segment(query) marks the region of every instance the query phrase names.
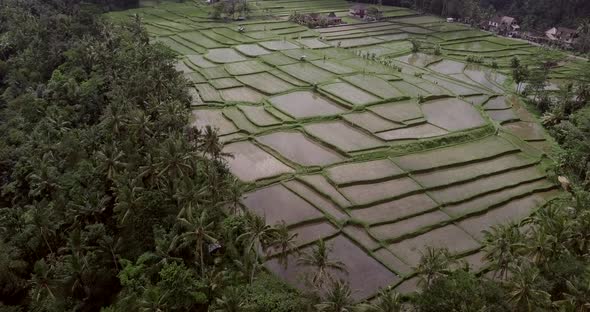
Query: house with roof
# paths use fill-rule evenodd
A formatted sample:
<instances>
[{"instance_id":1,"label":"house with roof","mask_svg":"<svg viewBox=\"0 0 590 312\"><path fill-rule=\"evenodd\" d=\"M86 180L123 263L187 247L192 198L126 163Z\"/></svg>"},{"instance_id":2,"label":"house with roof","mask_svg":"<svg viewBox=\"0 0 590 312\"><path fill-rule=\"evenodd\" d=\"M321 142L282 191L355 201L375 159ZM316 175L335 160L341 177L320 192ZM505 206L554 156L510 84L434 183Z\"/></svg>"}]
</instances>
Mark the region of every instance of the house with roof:
<instances>
[{"instance_id":1,"label":"house with roof","mask_svg":"<svg viewBox=\"0 0 590 312\"><path fill-rule=\"evenodd\" d=\"M332 12L328 14L327 18L330 25L337 25L342 23L342 18L336 16L335 12Z\"/></svg>"},{"instance_id":2,"label":"house with roof","mask_svg":"<svg viewBox=\"0 0 590 312\"><path fill-rule=\"evenodd\" d=\"M578 36L578 31L574 29L563 27L557 27L557 31L556 35L558 39L559 40L563 42L571 45Z\"/></svg>"},{"instance_id":3,"label":"house with roof","mask_svg":"<svg viewBox=\"0 0 590 312\"><path fill-rule=\"evenodd\" d=\"M575 40L578 36L577 30L569 28L563 27L553 27L545 32L546 38L551 42L565 46L571 46Z\"/></svg>"},{"instance_id":4,"label":"house with roof","mask_svg":"<svg viewBox=\"0 0 590 312\"><path fill-rule=\"evenodd\" d=\"M358 3L354 5L349 9L349 15L352 16L362 18L367 14L367 5L362 3Z\"/></svg>"},{"instance_id":5,"label":"house with roof","mask_svg":"<svg viewBox=\"0 0 590 312\"><path fill-rule=\"evenodd\" d=\"M488 21L488 25L487 26L488 30L504 35L513 36L518 35L520 28L515 18L508 16L496 16Z\"/></svg>"}]
</instances>

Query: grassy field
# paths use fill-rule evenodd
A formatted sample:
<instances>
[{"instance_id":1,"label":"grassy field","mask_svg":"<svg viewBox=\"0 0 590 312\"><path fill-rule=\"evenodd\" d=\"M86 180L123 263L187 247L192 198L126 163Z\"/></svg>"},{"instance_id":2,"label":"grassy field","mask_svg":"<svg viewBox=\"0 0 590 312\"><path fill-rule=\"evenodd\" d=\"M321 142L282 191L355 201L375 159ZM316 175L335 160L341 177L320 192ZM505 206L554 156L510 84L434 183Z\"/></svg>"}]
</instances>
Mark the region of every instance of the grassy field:
<instances>
[{"instance_id":1,"label":"grassy field","mask_svg":"<svg viewBox=\"0 0 590 312\"><path fill-rule=\"evenodd\" d=\"M385 21L367 23L347 17L349 25L311 30L286 20L291 12L335 12L339 17L347 15L349 3L342 0L252 0L252 18L242 22L220 22L208 18L210 9L203 1L178 3L164 2L160 5L109 14L112 19L123 21L139 13L153 41L167 46L178 54L178 67L192 83L194 125L199 128L209 124L218 129L225 151L235 156L227 160L230 169L247 187L242 206L266 217L268 224L284 220L298 237L297 244L305 252L316 239L325 238L333 248L333 255L348 265L349 275L344 276L350 283L357 300L372 298L381 286L394 285L401 293L415 290L414 269L425 246L447 247L459 258L466 260L474 269L484 272L487 267L481 256L482 231L495 224L523 218L559 193L539 164L551 146L536 118L526 111L514 91L508 68L511 55L519 55L525 62L538 49L521 42L503 38L401 8L384 7ZM292 261L286 269L272 257L265 262L268 269L295 285L302 286L298 278L305 270ZM411 39L421 40L426 51L411 54ZM466 59L474 55L482 57L483 64L467 64ZM436 43L443 52L439 57L427 53ZM556 75L570 70L576 63L563 63ZM497 70L487 66L493 61L498 62ZM243 34L237 31L240 24L245 26Z\"/></svg>"}]
</instances>

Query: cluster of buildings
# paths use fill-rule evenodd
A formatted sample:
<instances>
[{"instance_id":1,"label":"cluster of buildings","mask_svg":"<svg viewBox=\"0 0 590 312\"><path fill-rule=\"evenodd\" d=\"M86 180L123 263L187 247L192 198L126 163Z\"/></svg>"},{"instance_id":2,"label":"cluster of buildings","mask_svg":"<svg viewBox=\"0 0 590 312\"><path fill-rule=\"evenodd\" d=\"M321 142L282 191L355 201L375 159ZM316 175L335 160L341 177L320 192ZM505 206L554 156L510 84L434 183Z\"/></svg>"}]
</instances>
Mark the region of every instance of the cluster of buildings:
<instances>
[{"instance_id":1,"label":"cluster of buildings","mask_svg":"<svg viewBox=\"0 0 590 312\"><path fill-rule=\"evenodd\" d=\"M333 11L327 15L318 13L302 13L304 14L295 13L292 15L291 20L300 24L306 25L312 28L319 27L325 27L342 24L343 22L342 18L337 16ZM356 3L350 7L348 16L361 19L365 21L375 21L381 17L381 13L377 7L368 5L361 3Z\"/></svg>"},{"instance_id":2,"label":"cluster of buildings","mask_svg":"<svg viewBox=\"0 0 590 312\"><path fill-rule=\"evenodd\" d=\"M541 44L556 45L566 48L571 48L578 35L577 30L564 27L554 27L548 30L543 33L539 32L529 31L523 32L517 22L515 18L508 16L497 16L489 20L483 21L479 26L484 29L498 34L499 35L510 37L521 38Z\"/></svg>"}]
</instances>

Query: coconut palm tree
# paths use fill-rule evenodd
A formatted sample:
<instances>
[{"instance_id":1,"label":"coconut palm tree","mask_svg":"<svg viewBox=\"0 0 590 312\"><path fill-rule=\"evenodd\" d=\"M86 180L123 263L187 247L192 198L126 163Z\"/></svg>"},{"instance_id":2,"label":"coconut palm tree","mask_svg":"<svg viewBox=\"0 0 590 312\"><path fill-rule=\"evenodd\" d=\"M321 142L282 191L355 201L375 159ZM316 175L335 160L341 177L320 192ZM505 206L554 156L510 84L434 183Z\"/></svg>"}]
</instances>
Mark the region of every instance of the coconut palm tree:
<instances>
[{"instance_id":1,"label":"coconut palm tree","mask_svg":"<svg viewBox=\"0 0 590 312\"><path fill-rule=\"evenodd\" d=\"M169 138L163 145L159 152L159 158L158 156L156 165L160 176L166 174L169 179L173 180L184 177L193 171L193 168L191 163L192 159L191 155L184 150L183 145L183 141L177 138Z\"/></svg>"},{"instance_id":2,"label":"coconut palm tree","mask_svg":"<svg viewBox=\"0 0 590 312\"><path fill-rule=\"evenodd\" d=\"M53 152L48 152L43 155L42 159L33 166L33 171L26 177L29 184L30 185L29 196L40 196L53 195L55 191L61 188L56 178L58 174L58 170L55 166L52 160L53 156Z\"/></svg>"},{"instance_id":3,"label":"coconut palm tree","mask_svg":"<svg viewBox=\"0 0 590 312\"><path fill-rule=\"evenodd\" d=\"M144 292L142 296L138 302L139 304L139 311L144 312L162 312L167 311L166 301L166 297L167 293L162 293L159 287L155 286L149 286Z\"/></svg>"},{"instance_id":4,"label":"coconut palm tree","mask_svg":"<svg viewBox=\"0 0 590 312\"><path fill-rule=\"evenodd\" d=\"M341 280L337 280L332 283L332 287L328 290L321 303L315 305L316 309L321 312L350 312L356 310L352 299L351 298L351 291L349 285Z\"/></svg>"},{"instance_id":5,"label":"coconut palm tree","mask_svg":"<svg viewBox=\"0 0 590 312\"><path fill-rule=\"evenodd\" d=\"M555 247L559 243L554 236L549 233L542 228L538 227L533 227L530 233L530 239L527 240L526 246L527 254L537 266L542 266L548 262L552 257L556 256L556 252Z\"/></svg>"},{"instance_id":6,"label":"coconut palm tree","mask_svg":"<svg viewBox=\"0 0 590 312\"><path fill-rule=\"evenodd\" d=\"M47 296L55 300L55 297L51 288L53 285L53 281L51 276L53 268L49 265L43 259L35 262L34 266L33 273L29 282L31 286L31 297L34 301L39 302L43 300Z\"/></svg>"},{"instance_id":7,"label":"coconut palm tree","mask_svg":"<svg viewBox=\"0 0 590 312\"><path fill-rule=\"evenodd\" d=\"M219 297L219 294L223 286L224 286L227 272L224 270L220 270L214 267L212 269L208 269L200 281L204 286L204 290L200 290L205 292L208 300L208 305L211 305L215 299L215 298Z\"/></svg>"},{"instance_id":8,"label":"coconut palm tree","mask_svg":"<svg viewBox=\"0 0 590 312\"><path fill-rule=\"evenodd\" d=\"M206 125L203 134L201 144L199 147L203 152L203 156L208 155L215 160L219 158L222 153L223 144L219 140L219 138L216 130L211 127L210 125Z\"/></svg>"},{"instance_id":9,"label":"coconut palm tree","mask_svg":"<svg viewBox=\"0 0 590 312\"><path fill-rule=\"evenodd\" d=\"M450 267L453 263L450 253L446 248L439 249L430 247L427 247L426 250L422 254L420 262L415 272L421 277L419 283L421 287L427 288L438 278L447 274Z\"/></svg>"},{"instance_id":10,"label":"coconut palm tree","mask_svg":"<svg viewBox=\"0 0 590 312\"><path fill-rule=\"evenodd\" d=\"M108 145L103 147L100 151L96 152L96 159L98 163L98 169L105 173L108 180L113 180L115 174L119 172L125 165L124 159L125 153L117 148L117 147L112 145Z\"/></svg>"},{"instance_id":11,"label":"coconut palm tree","mask_svg":"<svg viewBox=\"0 0 590 312\"><path fill-rule=\"evenodd\" d=\"M275 226L275 235L274 239L271 244L273 248L277 251L278 259L279 263L286 269L288 265L288 251L298 252L297 247L295 240L298 234L296 233L292 234L289 230L285 222L283 221Z\"/></svg>"},{"instance_id":12,"label":"coconut palm tree","mask_svg":"<svg viewBox=\"0 0 590 312\"><path fill-rule=\"evenodd\" d=\"M549 294L541 288L542 278L538 269L529 263L523 263L522 265L511 267L512 278L505 284L508 290L508 301L512 304L514 311L523 312L530 312L543 310L545 308L551 303Z\"/></svg>"},{"instance_id":13,"label":"coconut palm tree","mask_svg":"<svg viewBox=\"0 0 590 312\"><path fill-rule=\"evenodd\" d=\"M249 249L245 249L243 253L239 255L239 258L233 260L234 264L239 270L239 274L247 280L250 284L254 281L255 273L262 269L262 265L258 258L258 252Z\"/></svg>"},{"instance_id":14,"label":"coconut palm tree","mask_svg":"<svg viewBox=\"0 0 590 312\"><path fill-rule=\"evenodd\" d=\"M366 312L402 312L403 307L402 296L398 293L389 288L385 288L387 289L382 289L379 293L378 298L376 303L371 303L363 304L359 305L359 311Z\"/></svg>"},{"instance_id":15,"label":"coconut palm tree","mask_svg":"<svg viewBox=\"0 0 590 312\"><path fill-rule=\"evenodd\" d=\"M123 106L119 104L112 104L107 107L104 112L104 116L102 122L101 120L102 125L112 133L116 135L120 134L123 130L125 125L129 120L124 112Z\"/></svg>"},{"instance_id":16,"label":"coconut palm tree","mask_svg":"<svg viewBox=\"0 0 590 312\"><path fill-rule=\"evenodd\" d=\"M245 242L246 252L253 252L255 256L255 262L259 263L259 254L266 251L271 242L273 241L277 231L274 228L267 224L264 218L259 216L252 212L247 212L245 216L246 218L246 231L237 238L238 241ZM255 270L252 270L252 275L250 278L251 282L254 278Z\"/></svg>"},{"instance_id":17,"label":"coconut palm tree","mask_svg":"<svg viewBox=\"0 0 590 312\"><path fill-rule=\"evenodd\" d=\"M590 19L586 18L582 20L581 21L577 29L578 33L581 34L590 34Z\"/></svg>"},{"instance_id":18,"label":"coconut palm tree","mask_svg":"<svg viewBox=\"0 0 590 312\"><path fill-rule=\"evenodd\" d=\"M193 215L193 210L199 207L199 203L206 202L205 198L210 195L210 189L208 189L206 185L200 187L196 187L197 183L192 179L188 177L184 177L179 183L175 193L173 196L177 203L177 205L180 209L178 214L178 218Z\"/></svg>"},{"instance_id":19,"label":"coconut palm tree","mask_svg":"<svg viewBox=\"0 0 590 312\"><path fill-rule=\"evenodd\" d=\"M131 117L129 121L129 125L133 138L140 140L140 142L145 142L147 137L148 136L153 134L153 129L152 131L153 123L150 115L143 110L138 110L131 111Z\"/></svg>"},{"instance_id":20,"label":"coconut palm tree","mask_svg":"<svg viewBox=\"0 0 590 312\"><path fill-rule=\"evenodd\" d=\"M183 233L174 238L175 244L179 241L183 244L189 245L194 244L195 255L199 257L199 264L202 276L205 272L204 256L205 250L205 244L217 242L217 239L214 237L215 233L213 232L214 222L209 220L206 209L203 209L199 215L194 214L186 216L188 218L179 218L177 219L180 225L186 232Z\"/></svg>"},{"instance_id":21,"label":"coconut palm tree","mask_svg":"<svg viewBox=\"0 0 590 312\"><path fill-rule=\"evenodd\" d=\"M149 269L151 271L150 274L157 275L160 270L166 265L173 262L182 262L183 259L174 255L174 252L176 248L174 237L170 237L170 235L166 234L156 235L155 242L155 250L146 252L140 256L147 263L152 264Z\"/></svg>"},{"instance_id":22,"label":"coconut palm tree","mask_svg":"<svg viewBox=\"0 0 590 312\"><path fill-rule=\"evenodd\" d=\"M523 236L517 225L514 224L494 225L489 231L487 230L483 231L484 235L485 245L484 250L486 253L485 259L491 263L495 269L494 276L495 278L497 273L499 278L506 278L510 264L516 260L525 246L523 243Z\"/></svg>"},{"instance_id":23,"label":"coconut palm tree","mask_svg":"<svg viewBox=\"0 0 590 312\"><path fill-rule=\"evenodd\" d=\"M228 187L226 188L227 194L226 198L228 198L227 203L232 214L236 214L240 205L242 198L242 196L246 189L244 184L236 178L232 178L228 183Z\"/></svg>"},{"instance_id":24,"label":"coconut palm tree","mask_svg":"<svg viewBox=\"0 0 590 312\"><path fill-rule=\"evenodd\" d=\"M253 251L257 252L262 251L266 251L267 248L274 239L276 233L275 229L271 226L267 224L264 218L252 212L248 211L245 216L246 220L246 232L237 237L238 241L246 242L246 248Z\"/></svg>"},{"instance_id":25,"label":"coconut palm tree","mask_svg":"<svg viewBox=\"0 0 590 312\"><path fill-rule=\"evenodd\" d=\"M320 239L310 251L303 254L298 260L298 264L315 268L315 273L310 283L317 288L320 289L327 280L333 280L332 276L330 271L347 272L345 265L343 262L336 260L331 260L329 255L331 251L331 248L327 246L324 240Z\"/></svg>"},{"instance_id":26,"label":"coconut palm tree","mask_svg":"<svg viewBox=\"0 0 590 312\"><path fill-rule=\"evenodd\" d=\"M144 191L144 188L140 187L136 181L136 179L124 179L122 183L116 183L117 186L115 190L116 194L116 202L114 208L114 212L116 213L118 221L120 225L125 225L130 216L136 213L140 208L142 204L143 200L142 192Z\"/></svg>"},{"instance_id":27,"label":"coconut palm tree","mask_svg":"<svg viewBox=\"0 0 590 312\"><path fill-rule=\"evenodd\" d=\"M5 290L12 289L18 289L23 286L23 281L20 276L26 273L27 264L23 259L19 249L1 239L0 240L0 284Z\"/></svg>"},{"instance_id":28,"label":"coconut palm tree","mask_svg":"<svg viewBox=\"0 0 590 312\"><path fill-rule=\"evenodd\" d=\"M51 254L55 253L49 241L56 235L57 228L59 227L59 222L56 222L55 211L47 206L47 202L44 201L40 202L35 201L32 205L26 206L31 217L31 222L34 227L38 230L41 237L48 249Z\"/></svg>"},{"instance_id":29,"label":"coconut palm tree","mask_svg":"<svg viewBox=\"0 0 590 312\"><path fill-rule=\"evenodd\" d=\"M590 311L590 278L581 278L575 277L573 281L566 281L566 286L567 290L564 294L565 299L560 301L556 303L557 306L562 307L566 307L566 311L582 312L586 312Z\"/></svg>"},{"instance_id":30,"label":"coconut palm tree","mask_svg":"<svg viewBox=\"0 0 590 312\"><path fill-rule=\"evenodd\" d=\"M245 306L244 297L242 292L239 288L235 287L229 287L225 289L225 290L221 298L217 299L213 308L213 312L238 312L245 311Z\"/></svg>"}]
</instances>

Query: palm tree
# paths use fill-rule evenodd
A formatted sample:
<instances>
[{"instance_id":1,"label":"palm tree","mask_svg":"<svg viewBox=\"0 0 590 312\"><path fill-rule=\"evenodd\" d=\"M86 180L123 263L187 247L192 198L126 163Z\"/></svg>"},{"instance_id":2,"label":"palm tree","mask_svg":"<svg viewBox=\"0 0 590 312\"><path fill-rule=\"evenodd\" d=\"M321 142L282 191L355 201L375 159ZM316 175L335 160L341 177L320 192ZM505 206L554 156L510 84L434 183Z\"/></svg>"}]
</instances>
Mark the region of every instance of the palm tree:
<instances>
[{"instance_id":1,"label":"palm tree","mask_svg":"<svg viewBox=\"0 0 590 312\"><path fill-rule=\"evenodd\" d=\"M146 184L151 186L155 184L158 173L158 166L151 153L147 153L144 161L144 165L139 168L140 172L138 178L142 179Z\"/></svg>"},{"instance_id":2,"label":"palm tree","mask_svg":"<svg viewBox=\"0 0 590 312\"><path fill-rule=\"evenodd\" d=\"M144 190L144 188L137 186L136 179L127 180L126 178L122 184L117 183L117 186L115 190L116 194L116 202L114 208L114 212L116 213L118 221L120 225L125 225L129 217L135 213L139 209L143 202L143 198L142 193Z\"/></svg>"},{"instance_id":3,"label":"palm tree","mask_svg":"<svg viewBox=\"0 0 590 312\"><path fill-rule=\"evenodd\" d=\"M484 250L486 253L485 259L491 263L495 267L494 277L496 277L496 273L498 273L500 278L506 278L510 264L514 262L518 257L521 251L525 246L523 243L523 236L516 224L494 225L489 231L485 229L484 233L485 244Z\"/></svg>"},{"instance_id":4,"label":"palm tree","mask_svg":"<svg viewBox=\"0 0 590 312\"><path fill-rule=\"evenodd\" d=\"M586 18L580 22L580 23L577 29L578 33L581 34L590 34L590 19Z\"/></svg>"},{"instance_id":5,"label":"palm tree","mask_svg":"<svg viewBox=\"0 0 590 312\"><path fill-rule=\"evenodd\" d=\"M153 134L152 126L153 128L153 123L149 114L148 114L143 110L138 109L131 112L131 118L129 122L130 130L131 128L132 137L140 140L141 142L145 142L146 136Z\"/></svg>"},{"instance_id":6,"label":"palm tree","mask_svg":"<svg viewBox=\"0 0 590 312\"><path fill-rule=\"evenodd\" d=\"M102 125L106 127L110 132L116 135L120 134L128 120L127 121L127 117L123 111L123 108L121 104L111 104L105 109L104 113L104 117L102 121L101 120Z\"/></svg>"},{"instance_id":7,"label":"palm tree","mask_svg":"<svg viewBox=\"0 0 590 312\"><path fill-rule=\"evenodd\" d=\"M196 186L200 184L189 177L184 177L180 183L173 197L177 202L177 206L181 208L178 214L178 217L188 216L193 214L193 208L198 208L200 203L204 202L206 196L208 196L211 190L205 184L200 188Z\"/></svg>"},{"instance_id":8,"label":"palm tree","mask_svg":"<svg viewBox=\"0 0 590 312\"><path fill-rule=\"evenodd\" d=\"M542 265L550 261L561 254L569 248L568 244L572 245L571 237L576 235L574 222L569 214L563 209L555 205L550 205L540 210L536 213L523 221L532 225L526 250L533 258L534 262L538 265Z\"/></svg>"},{"instance_id":9,"label":"palm tree","mask_svg":"<svg viewBox=\"0 0 590 312\"><path fill-rule=\"evenodd\" d=\"M18 289L22 287L23 281L20 276L26 273L27 263L23 260L19 249L1 239L0 240L0 284L5 290L10 289Z\"/></svg>"},{"instance_id":10,"label":"palm tree","mask_svg":"<svg viewBox=\"0 0 590 312\"><path fill-rule=\"evenodd\" d=\"M421 259L416 271L420 278L419 284L423 287L428 288L438 278L447 274L450 266L453 262L450 253L447 248L439 249L427 247L425 252L422 253Z\"/></svg>"},{"instance_id":11,"label":"palm tree","mask_svg":"<svg viewBox=\"0 0 590 312\"><path fill-rule=\"evenodd\" d=\"M221 298L218 298L213 309L214 312L238 312L245 311L245 305L243 293L241 292L239 288L235 287L229 287L225 289L225 290Z\"/></svg>"},{"instance_id":12,"label":"palm tree","mask_svg":"<svg viewBox=\"0 0 590 312\"><path fill-rule=\"evenodd\" d=\"M120 236L117 240L112 236L108 235L105 233L97 240L98 246L96 250L98 254L102 254L106 258L111 260L117 272L119 271L119 253L121 249L123 242Z\"/></svg>"},{"instance_id":13,"label":"palm tree","mask_svg":"<svg viewBox=\"0 0 590 312\"><path fill-rule=\"evenodd\" d=\"M31 297L34 301L39 302L44 298L48 296L54 299L55 297L51 289L53 282L51 276L53 268L46 263L44 259L35 262L34 266L33 273L29 282L31 286Z\"/></svg>"},{"instance_id":14,"label":"palm tree","mask_svg":"<svg viewBox=\"0 0 590 312\"><path fill-rule=\"evenodd\" d=\"M85 248L82 244L80 233L81 232L77 229L72 232L68 241L68 245L65 249L71 252L64 257L64 261L67 269L61 272L64 283L69 286L69 290L70 294L83 293L86 295L90 288L86 286L85 280L85 276L89 266L86 253L85 252Z\"/></svg>"},{"instance_id":15,"label":"palm tree","mask_svg":"<svg viewBox=\"0 0 590 312\"><path fill-rule=\"evenodd\" d=\"M49 240L56 235L56 231L60 224L55 220L54 215L55 211L47 206L46 202L39 202L35 201L32 205L27 206L29 212L32 217L31 220L36 229L38 229L41 237L48 248L48 249L52 255L54 252L50 243L49 244Z\"/></svg>"},{"instance_id":16,"label":"palm tree","mask_svg":"<svg viewBox=\"0 0 590 312\"><path fill-rule=\"evenodd\" d=\"M174 237L162 231L156 231L155 238L155 250L152 252L146 252L141 256L146 262L154 264L150 266L153 274L158 274L159 271L166 265L173 262L180 262L184 259L174 256L173 254L177 246Z\"/></svg>"},{"instance_id":17,"label":"palm tree","mask_svg":"<svg viewBox=\"0 0 590 312\"><path fill-rule=\"evenodd\" d=\"M298 265L314 267L316 271L311 281L312 285L319 289L320 289L326 280L333 280L330 271L347 272L346 268L343 262L336 260L331 260L329 255L331 251L331 248L327 246L324 240L320 239L310 251L303 254L298 260Z\"/></svg>"},{"instance_id":18,"label":"palm tree","mask_svg":"<svg viewBox=\"0 0 590 312\"><path fill-rule=\"evenodd\" d=\"M53 152L49 152L44 154L43 158L33 166L33 171L26 177L30 186L29 196L36 196L53 195L55 191L61 188L56 179L58 175L58 169L53 164L50 158L53 158Z\"/></svg>"},{"instance_id":19,"label":"palm tree","mask_svg":"<svg viewBox=\"0 0 590 312\"><path fill-rule=\"evenodd\" d=\"M143 293L139 301L138 300L139 306L139 311L144 312L161 312L168 311L166 305L166 297L167 293L162 294L160 288L156 286L149 286Z\"/></svg>"},{"instance_id":20,"label":"palm tree","mask_svg":"<svg viewBox=\"0 0 590 312\"><path fill-rule=\"evenodd\" d=\"M204 257L205 250L204 249L206 243L213 243L218 241L214 237L215 233L213 232L214 222L209 220L206 209L203 209L197 218L194 214L186 216L188 218L178 218L179 224L187 231L174 238L174 240L183 242L185 244L194 244L195 248L195 255L198 255L201 273L203 276L205 272Z\"/></svg>"},{"instance_id":21,"label":"palm tree","mask_svg":"<svg viewBox=\"0 0 590 312\"><path fill-rule=\"evenodd\" d=\"M285 222L283 221L275 226L275 235L274 239L271 244L274 249L279 251L277 252L278 258L279 263L283 265L286 270L288 263L288 252L291 251L297 252L297 246L295 240L298 234L291 234Z\"/></svg>"},{"instance_id":22,"label":"palm tree","mask_svg":"<svg viewBox=\"0 0 590 312\"><path fill-rule=\"evenodd\" d=\"M202 278L200 282L205 286L208 303L210 305L214 299L218 297L220 291L225 284L226 274L227 272L223 270L214 269L207 270L205 274Z\"/></svg>"},{"instance_id":23,"label":"palm tree","mask_svg":"<svg viewBox=\"0 0 590 312\"><path fill-rule=\"evenodd\" d=\"M245 216L246 220L246 232L237 237L238 241L246 241L246 249L252 250L256 252L261 251L265 251L269 245L273 240L276 233L275 229L271 226L267 224L264 218L252 212L248 211Z\"/></svg>"},{"instance_id":24,"label":"palm tree","mask_svg":"<svg viewBox=\"0 0 590 312\"><path fill-rule=\"evenodd\" d=\"M157 160L157 166L159 173L158 177L167 174L171 180L183 177L194 171L191 163L192 159L191 155L184 150L183 145L183 141L177 138L169 138L163 145L164 147L160 150L160 154Z\"/></svg>"},{"instance_id":25,"label":"palm tree","mask_svg":"<svg viewBox=\"0 0 590 312\"><path fill-rule=\"evenodd\" d=\"M513 306L515 311L522 312L530 312L542 310L550 304L550 295L540 287L542 283L542 278L538 269L528 263L523 263L522 265L511 268L512 278L507 282L508 296L508 300Z\"/></svg>"},{"instance_id":26,"label":"palm tree","mask_svg":"<svg viewBox=\"0 0 590 312\"><path fill-rule=\"evenodd\" d=\"M351 298L351 291L349 285L340 280L333 282L332 287L328 291L325 296L322 302L316 305L315 306L318 311L323 312L350 312L356 310L352 299Z\"/></svg>"},{"instance_id":27,"label":"palm tree","mask_svg":"<svg viewBox=\"0 0 590 312\"><path fill-rule=\"evenodd\" d=\"M542 266L546 263L552 258L557 255L556 253L555 246L559 243L556 238L548 233L542 228L537 227L533 227L531 231L530 237L527 241L526 246L527 254L537 266Z\"/></svg>"},{"instance_id":28,"label":"palm tree","mask_svg":"<svg viewBox=\"0 0 590 312\"><path fill-rule=\"evenodd\" d=\"M106 174L107 179L112 180L117 172L125 165L126 165L123 161L123 157L125 156L124 152L120 150L115 146L109 145L103 147L100 151L96 152L96 158L99 164L98 169Z\"/></svg>"},{"instance_id":29,"label":"palm tree","mask_svg":"<svg viewBox=\"0 0 590 312\"><path fill-rule=\"evenodd\" d=\"M244 184L236 178L232 178L228 184L228 188L225 188L227 192L227 196L224 198L228 198L227 202L230 206L230 213L236 214L240 205L242 198L242 196L246 189Z\"/></svg>"},{"instance_id":30,"label":"palm tree","mask_svg":"<svg viewBox=\"0 0 590 312\"><path fill-rule=\"evenodd\" d=\"M75 217L76 221L81 222L96 222L100 221L108 207L111 200L111 197L99 191L95 191L88 194L89 193L82 194L81 198L77 198L75 201L70 203L69 205L72 212Z\"/></svg>"},{"instance_id":31,"label":"palm tree","mask_svg":"<svg viewBox=\"0 0 590 312\"><path fill-rule=\"evenodd\" d=\"M267 225L265 219L252 212L247 212L245 216L246 218L246 231L237 238L237 241L246 242L246 252L251 251L255 254L255 262L258 263L260 252L265 252L270 243L274 240L276 233L275 229L269 225ZM252 282L255 270L253 270L250 279Z\"/></svg>"},{"instance_id":32,"label":"palm tree","mask_svg":"<svg viewBox=\"0 0 590 312\"><path fill-rule=\"evenodd\" d=\"M210 125L206 125L204 131L201 145L198 147L203 151L203 156L208 155L214 160L218 159L222 152L223 145L219 140L216 130L211 127Z\"/></svg>"},{"instance_id":33,"label":"palm tree","mask_svg":"<svg viewBox=\"0 0 590 312\"><path fill-rule=\"evenodd\" d=\"M590 311L590 277L582 278L575 277L573 281L566 281L566 286L567 290L564 294L565 299L558 302L557 303L558 306L564 306L570 309L566 311L585 312Z\"/></svg>"},{"instance_id":34,"label":"palm tree","mask_svg":"<svg viewBox=\"0 0 590 312\"><path fill-rule=\"evenodd\" d=\"M402 312L403 304L402 300L402 296L397 292L396 292L391 289L387 288L388 289L383 289L379 292L378 299L377 303L371 303L363 304L359 305L359 310L363 312Z\"/></svg>"},{"instance_id":35,"label":"palm tree","mask_svg":"<svg viewBox=\"0 0 590 312\"><path fill-rule=\"evenodd\" d=\"M259 260L257 252L249 249L245 249L243 253L238 255L240 259L233 259L234 264L238 269L242 277L245 277L250 285L254 281L255 273L262 269L262 265Z\"/></svg>"}]
</instances>

